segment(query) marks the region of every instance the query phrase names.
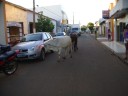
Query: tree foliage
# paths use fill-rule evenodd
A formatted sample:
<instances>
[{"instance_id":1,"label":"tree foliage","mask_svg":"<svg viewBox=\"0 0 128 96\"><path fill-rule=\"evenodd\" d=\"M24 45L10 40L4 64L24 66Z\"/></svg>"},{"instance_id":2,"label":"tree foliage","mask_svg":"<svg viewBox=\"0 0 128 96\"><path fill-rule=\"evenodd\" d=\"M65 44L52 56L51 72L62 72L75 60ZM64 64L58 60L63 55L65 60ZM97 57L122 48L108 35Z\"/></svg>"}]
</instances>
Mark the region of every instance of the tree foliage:
<instances>
[{"instance_id":1,"label":"tree foliage","mask_svg":"<svg viewBox=\"0 0 128 96\"><path fill-rule=\"evenodd\" d=\"M49 18L44 16L41 14L38 16L37 22L38 21L36 24L36 32L52 32L54 28L54 26L50 19Z\"/></svg>"},{"instance_id":2,"label":"tree foliage","mask_svg":"<svg viewBox=\"0 0 128 96\"><path fill-rule=\"evenodd\" d=\"M88 26L82 25L81 28L82 31L86 31L87 27Z\"/></svg>"},{"instance_id":3,"label":"tree foliage","mask_svg":"<svg viewBox=\"0 0 128 96\"><path fill-rule=\"evenodd\" d=\"M91 31L92 33L94 26L95 25L91 22L90 21L87 25L87 26Z\"/></svg>"}]
</instances>

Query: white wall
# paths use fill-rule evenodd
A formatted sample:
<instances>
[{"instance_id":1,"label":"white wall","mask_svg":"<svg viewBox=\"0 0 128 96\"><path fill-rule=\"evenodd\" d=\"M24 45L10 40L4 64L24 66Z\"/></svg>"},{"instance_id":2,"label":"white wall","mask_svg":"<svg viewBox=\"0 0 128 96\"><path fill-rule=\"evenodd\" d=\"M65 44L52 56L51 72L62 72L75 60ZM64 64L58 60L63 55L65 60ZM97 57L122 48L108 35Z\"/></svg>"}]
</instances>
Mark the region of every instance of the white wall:
<instances>
[{"instance_id":1,"label":"white wall","mask_svg":"<svg viewBox=\"0 0 128 96\"><path fill-rule=\"evenodd\" d=\"M33 22L33 12L29 11L28 10L27 14L28 12L27 17L28 22ZM38 15L36 13L35 18L35 22L37 22Z\"/></svg>"},{"instance_id":2,"label":"white wall","mask_svg":"<svg viewBox=\"0 0 128 96\"><path fill-rule=\"evenodd\" d=\"M29 11L27 13L27 21L28 25L27 23L28 27L27 26L28 30L27 33L24 34L26 34L30 33L29 22L33 22L33 12ZM35 16L35 22L37 22L38 15L36 13Z\"/></svg>"},{"instance_id":3,"label":"white wall","mask_svg":"<svg viewBox=\"0 0 128 96\"><path fill-rule=\"evenodd\" d=\"M4 23L5 25L4 19L5 21L4 11L3 7L4 9L4 5L1 1L0 4L0 44L6 44L5 30L5 26Z\"/></svg>"},{"instance_id":4,"label":"white wall","mask_svg":"<svg viewBox=\"0 0 128 96\"><path fill-rule=\"evenodd\" d=\"M60 5L56 5L52 6L40 7L38 7L36 8L36 12L40 12L43 11L43 15L44 15L53 19L54 19L58 21L62 21L62 12L61 11L62 9Z\"/></svg>"},{"instance_id":5,"label":"white wall","mask_svg":"<svg viewBox=\"0 0 128 96\"><path fill-rule=\"evenodd\" d=\"M126 23L128 24L128 13L125 18Z\"/></svg>"},{"instance_id":6,"label":"white wall","mask_svg":"<svg viewBox=\"0 0 128 96\"><path fill-rule=\"evenodd\" d=\"M58 23L56 25L56 31L58 32L64 30L63 23L62 25L62 20L68 20L66 13L63 11L61 5L54 5L52 6L38 7L36 8L36 12L43 12L43 15L48 17L51 18L56 21L56 22L60 22L60 25L58 25Z\"/></svg>"},{"instance_id":7,"label":"white wall","mask_svg":"<svg viewBox=\"0 0 128 96\"><path fill-rule=\"evenodd\" d=\"M121 24L120 23L120 22L124 22L124 23L128 24L128 14L123 18L121 18L117 19L117 25Z\"/></svg>"},{"instance_id":8,"label":"white wall","mask_svg":"<svg viewBox=\"0 0 128 96\"><path fill-rule=\"evenodd\" d=\"M33 12L29 11L28 10L27 16L28 28L28 33L30 33L29 22L33 22ZM54 29L53 31L55 34L56 30L56 21L52 19L51 20L54 25ZM38 14L35 14L35 22L37 22L38 16Z\"/></svg>"},{"instance_id":9,"label":"white wall","mask_svg":"<svg viewBox=\"0 0 128 96\"><path fill-rule=\"evenodd\" d=\"M52 22L54 25L53 33L56 33L57 32L56 21L54 20L52 20Z\"/></svg>"}]
</instances>

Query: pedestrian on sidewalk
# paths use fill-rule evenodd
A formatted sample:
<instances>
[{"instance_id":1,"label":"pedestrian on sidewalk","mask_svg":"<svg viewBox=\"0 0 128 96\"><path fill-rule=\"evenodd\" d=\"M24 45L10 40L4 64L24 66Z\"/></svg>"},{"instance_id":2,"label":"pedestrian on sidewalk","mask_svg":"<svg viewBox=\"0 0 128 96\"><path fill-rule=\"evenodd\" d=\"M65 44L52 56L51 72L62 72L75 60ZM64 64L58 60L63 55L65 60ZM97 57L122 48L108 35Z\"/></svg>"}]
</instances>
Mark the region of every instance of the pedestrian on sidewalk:
<instances>
[{"instance_id":1,"label":"pedestrian on sidewalk","mask_svg":"<svg viewBox=\"0 0 128 96\"><path fill-rule=\"evenodd\" d=\"M126 51L125 52L126 56L125 59L128 59L128 24L127 24L124 29L124 42Z\"/></svg>"},{"instance_id":2,"label":"pedestrian on sidewalk","mask_svg":"<svg viewBox=\"0 0 128 96\"><path fill-rule=\"evenodd\" d=\"M108 41L111 41L111 32L109 28L108 31Z\"/></svg>"},{"instance_id":3,"label":"pedestrian on sidewalk","mask_svg":"<svg viewBox=\"0 0 128 96\"><path fill-rule=\"evenodd\" d=\"M97 39L97 29L95 29L95 39Z\"/></svg>"}]
</instances>

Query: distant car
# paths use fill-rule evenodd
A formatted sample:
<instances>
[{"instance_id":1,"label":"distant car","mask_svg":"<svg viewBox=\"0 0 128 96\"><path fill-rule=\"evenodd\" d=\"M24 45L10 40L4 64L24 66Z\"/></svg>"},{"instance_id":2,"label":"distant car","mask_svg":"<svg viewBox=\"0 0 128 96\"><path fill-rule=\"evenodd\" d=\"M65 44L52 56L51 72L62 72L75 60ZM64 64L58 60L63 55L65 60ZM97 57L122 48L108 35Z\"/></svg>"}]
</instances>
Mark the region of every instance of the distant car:
<instances>
[{"instance_id":1,"label":"distant car","mask_svg":"<svg viewBox=\"0 0 128 96\"><path fill-rule=\"evenodd\" d=\"M54 35L57 36L66 36L66 33L64 32L58 32Z\"/></svg>"},{"instance_id":2,"label":"distant car","mask_svg":"<svg viewBox=\"0 0 128 96\"><path fill-rule=\"evenodd\" d=\"M42 60L46 59L45 58L45 53L52 50L47 49L44 44L45 44L51 40L53 40L52 36L48 33L46 32L36 32L38 33L34 33L26 35L22 38L21 42L16 45L13 47L12 46L12 50L19 50L20 52L21 53L17 54L17 59L31 59L40 58Z\"/></svg>"},{"instance_id":3,"label":"distant car","mask_svg":"<svg viewBox=\"0 0 128 96\"><path fill-rule=\"evenodd\" d=\"M70 32L69 35L73 33L74 35L74 33L78 35L76 36L81 36L81 32L79 32L74 30Z\"/></svg>"},{"instance_id":4,"label":"distant car","mask_svg":"<svg viewBox=\"0 0 128 96\"><path fill-rule=\"evenodd\" d=\"M72 27L71 32L76 32L78 36L81 36L80 28L76 27L77 28L73 28Z\"/></svg>"}]
</instances>

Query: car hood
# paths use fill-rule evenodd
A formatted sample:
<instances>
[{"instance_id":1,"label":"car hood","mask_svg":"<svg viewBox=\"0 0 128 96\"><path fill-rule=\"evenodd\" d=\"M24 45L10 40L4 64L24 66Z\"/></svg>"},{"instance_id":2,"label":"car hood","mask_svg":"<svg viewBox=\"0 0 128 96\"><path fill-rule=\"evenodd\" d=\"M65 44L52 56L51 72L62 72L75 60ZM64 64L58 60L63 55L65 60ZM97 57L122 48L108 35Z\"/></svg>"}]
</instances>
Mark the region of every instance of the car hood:
<instances>
[{"instance_id":1,"label":"car hood","mask_svg":"<svg viewBox=\"0 0 128 96\"><path fill-rule=\"evenodd\" d=\"M12 46L12 50L23 49L29 49L35 46L43 44L42 43L42 41L33 41L29 42L23 42L19 43L13 47Z\"/></svg>"}]
</instances>

